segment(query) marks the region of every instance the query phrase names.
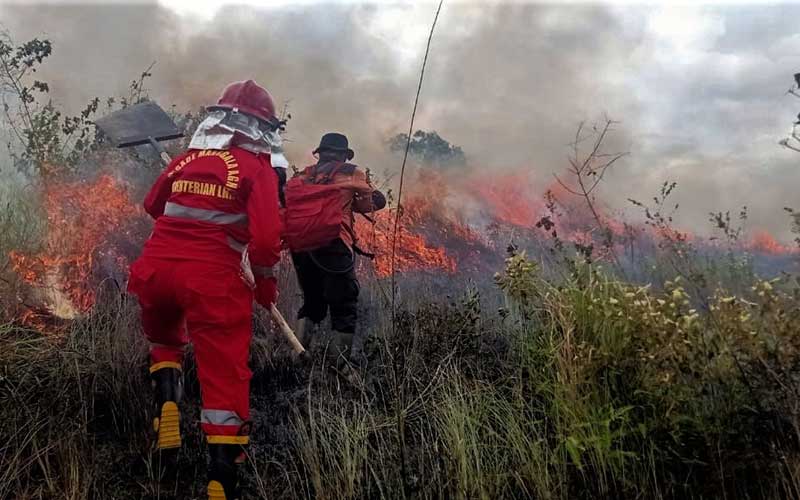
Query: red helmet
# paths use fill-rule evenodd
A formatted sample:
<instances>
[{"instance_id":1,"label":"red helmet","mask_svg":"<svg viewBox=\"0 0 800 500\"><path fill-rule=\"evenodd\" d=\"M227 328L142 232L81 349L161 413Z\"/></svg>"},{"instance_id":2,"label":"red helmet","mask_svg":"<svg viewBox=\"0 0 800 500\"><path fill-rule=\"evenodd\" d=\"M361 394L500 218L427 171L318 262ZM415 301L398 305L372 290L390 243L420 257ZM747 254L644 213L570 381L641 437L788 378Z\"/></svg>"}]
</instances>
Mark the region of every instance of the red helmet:
<instances>
[{"instance_id":1,"label":"red helmet","mask_svg":"<svg viewBox=\"0 0 800 500\"><path fill-rule=\"evenodd\" d=\"M248 80L231 83L224 90L215 106L209 106L208 110L219 109L230 109L250 115L267 122L273 123L276 121L275 110L275 105L272 97L268 91L259 85L253 80Z\"/></svg>"}]
</instances>

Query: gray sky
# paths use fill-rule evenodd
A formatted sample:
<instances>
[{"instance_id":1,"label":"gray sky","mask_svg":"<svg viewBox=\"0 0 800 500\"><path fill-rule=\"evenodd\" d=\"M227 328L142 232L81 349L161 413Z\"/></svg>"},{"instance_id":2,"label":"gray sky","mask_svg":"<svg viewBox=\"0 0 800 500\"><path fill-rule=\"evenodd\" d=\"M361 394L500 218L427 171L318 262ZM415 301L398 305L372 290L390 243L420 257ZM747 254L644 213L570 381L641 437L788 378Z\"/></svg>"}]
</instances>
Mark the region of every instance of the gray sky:
<instances>
[{"instance_id":1,"label":"gray sky","mask_svg":"<svg viewBox=\"0 0 800 500\"><path fill-rule=\"evenodd\" d=\"M418 128L434 129L463 148L477 169L530 169L544 188L564 167L568 144L578 122L606 115L621 121L613 145L632 153L612 174L601 196L612 206L625 207L627 197L650 199L664 180L678 181L679 222L689 229L704 231L708 212L750 207L751 221L788 241L788 222L781 207L800 207L800 155L778 147L800 107L800 101L784 94L800 66L800 5L773 6L737 4L700 6L603 4L557 5L446 2L435 37L418 116ZM294 119L290 122L290 160L303 164L322 131L335 128L349 134L359 153L358 159L374 169L394 170L399 166L383 153L383 140L407 127L422 54L435 3L362 5L357 3L315 5L305 2L263 2L241 7L201 1L178 1L166 7L145 4L121 6L0 3L0 21L17 40L42 35L55 41L55 51L42 76L52 83L54 97L74 108L95 95L118 95L152 60L157 62L149 87L157 101L189 109L210 103L228 81L252 77L269 88L279 102L288 101Z\"/></svg>"}]
</instances>

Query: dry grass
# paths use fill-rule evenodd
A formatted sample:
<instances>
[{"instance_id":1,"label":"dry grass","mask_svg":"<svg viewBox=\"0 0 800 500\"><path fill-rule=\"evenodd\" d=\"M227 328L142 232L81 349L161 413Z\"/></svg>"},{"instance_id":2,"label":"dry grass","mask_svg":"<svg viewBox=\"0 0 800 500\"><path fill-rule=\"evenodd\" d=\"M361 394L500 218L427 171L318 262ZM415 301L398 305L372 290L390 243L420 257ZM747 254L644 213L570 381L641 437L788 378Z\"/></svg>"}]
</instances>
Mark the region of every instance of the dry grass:
<instances>
[{"instance_id":1,"label":"dry grass","mask_svg":"<svg viewBox=\"0 0 800 500\"><path fill-rule=\"evenodd\" d=\"M554 283L539 277L537 266L516 255L498 280L508 303L498 316L486 312L475 289L454 303L430 302L400 313L394 337L386 330L366 346L369 360L361 390L317 368L290 368L271 337L253 351L256 432L247 479L249 493L265 498L685 498L785 498L799 494L797 366L800 356L797 290L787 282L755 281L744 298L720 291L708 298L709 310L701 313L679 280L658 291L622 283L587 266L566 282ZM204 446L195 421L198 396L192 366L188 366L186 446L178 460L178 476L157 480L157 458L148 452L146 434L150 394L146 378L146 349L138 331L134 304L118 293L106 293L91 316L68 326L59 340L6 324L1 332L0 498L198 497L202 489Z\"/></svg>"},{"instance_id":2,"label":"dry grass","mask_svg":"<svg viewBox=\"0 0 800 500\"><path fill-rule=\"evenodd\" d=\"M536 265L517 254L496 279L506 305L494 313L483 305L496 300L473 287L451 302L416 295L402 305L393 330L380 286L370 280L364 296L372 327L362 385L354 387L318 367L291 367L280 339L270 335L263 313L256 318L259 341L252 356L255 433L246 480L249 494L264 498L699 498L785 498L800 495L798 367L800 363L800 291L792 279L739 283L737 295L721 289L701 298L679 278L657 289L623 283L592 265L575 263L565 279L545 279ZM88 317L65 325L57 338L8 324L0 328L0 498L201 498L206 451L197 423L199 396L192 363L187 364L185 445L174 466L178 473L160 478L159 458L147 449L150 395L146 372L146 351L133 302L111 285ZM283 308L297 300L289 269L284 269Z\"/></svg>"},{"instance_id":3,"label":"dry grass","mask_svg":"<svg viewBox=\"0 0 800 500\"><path fill-rule=\"evenodd\" d=\"M132 324L135 318L127 301L121 298L108 304L88 318L72 325L66 337L58 338L7 325L0 329L2 348L0 353L2 414L0 432L4 439L0 452L0 497L35 498L86 498L87 492L95 490L109 463L104 453L115 445L123 445L129 452L136 437L140 437L145 428L145 416L149 393L142 374L145 368L143 344Z\"/></svg>"}]
</instances>

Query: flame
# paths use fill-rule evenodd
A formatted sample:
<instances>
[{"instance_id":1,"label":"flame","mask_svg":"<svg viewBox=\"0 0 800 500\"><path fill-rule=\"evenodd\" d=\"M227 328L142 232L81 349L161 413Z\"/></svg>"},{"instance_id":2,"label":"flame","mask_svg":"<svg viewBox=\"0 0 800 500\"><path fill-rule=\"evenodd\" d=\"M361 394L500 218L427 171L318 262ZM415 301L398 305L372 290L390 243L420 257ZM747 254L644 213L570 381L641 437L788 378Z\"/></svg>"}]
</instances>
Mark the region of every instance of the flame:
<instances>
[{"instance_id":1,"label":"flame","mask_svg":"<svg viewBox=\"0 0 800 500\"><path fill-rule=\"evenodd\" d=\"M780 255L789 254L797 252L797 249L787 245L782 244L775 239L770 233L764 230L758 230L753 235L749 242L745 245L749 251L759 253L770 255Z\"/></svg>"},{"instance_id":2,"label":"flame","mask_svg":"<svg viewBox=\"0 0 800 500\"><path fill-rule=\"evenodd\" d=\"M449 255L444 247L434 245L426 241L425 237L413 229L413 220L406 220L401 216L397 233L397 245L395 253L394 269L398 272L416 270L442 270L448 272L455 272L457 268L456 259ZM357 230L362 234L362 241L366 240L371 252L375 253L375 258L373 262L376 274L381 277L389 276L392 271L392 245L394 237L393 233L395 210L391 210L376 214L373 228L361 221Z\"/></svg>"},{"instance_id":3,"label":"flame","mask_svg":"<svg viewBox=\"0 0 800 500\"><path fill-rule=\"evenodd\" d=\"M692 242L698 240L695 234L691 232L667 226L653 226L651 231L655 238L677 243L688 242Z\"/></svg>"},{"instance_id":4,"label":"flame","mask_svg":"<svg viewBox=\"0 0 800 500\"><path fill-rule=\"evenodd\" d=\"M102 257L115 263L118 268L126 270L128 263L127 258L108 245L111 236L128 222L142 214L130 198L124 186L109 175L102 175L92 182L47 183L43 190L43 205L47 218L47 232L40 252L29 254L14 250L8 254L13 268L24 281L32 286L41 301L52 315L67 319L74 318L87 311L94 304L95 296L93 274L97 260Z\"/></svg>"},{"instance_id":5,"label":"flame","mask_svg":"<svg viewBox=\"0 0 800 500\"><path fill-rule=\"evenodd\" d=\"M624 250L624 239L657 242L667 238L702 243L694 234L677 230L627 224L607 213L599 202L591 209L556 185L537 189L528 171L485 172L466 169L458 172L421 169L409 183L400 208L387 209L372 215L372 223L359 217L356 225L360 247L376 255L372 265L377 277L387 277L393 272L423 271L451 274L463 271L493 272L501 265L505 247L511 242L524 244L552 236L553 227L562 241L593 247L597 259L611 259L610 252ZM19 320L32 324L48 314L52 318L74 318L88 311L94 303L99 268L102 262L121 272L128 270L129 258L118 246L123 241L132 242L130 254L134 253L150 225L139 222L148 219L130 198L125 186L109 175L103 175L91 182L45 183L42 192L42 204L47 217L47 231L39 251L28 253L16 250L9 253L11 264L22 280L29 284L38 303L22 313ZM799 251L777 241L767 231L759 231L741 247L766 255L790 254ZM399 215L396 254L392 263L395 218ZM546 215L550 219L547 225L538 224ZM606 243L609 233L613 240L611 248ZM597 230L599 219L604 231Z\"/></svg>"},{"instance_id":6,"label":"flame","mask_svg":"<svg viewBox=\"0 0 800 500\"><path fill-rule=\"evenodd\" d=\"M530 178L523 172L513 172L508 174L491 176L485 174L476 176L468 181L468 185L481 199L485 207L486 214L496 221L523 228L533 228L545 210L545 205L542 199L535 195L535 191Z\"/></svg>"},{"instance_id":7,"label":"flame","mask_svg":"<svg viewBox=\"0 0 800 500\"><path fill-rule=\"evenodd\" d=\"M537 189L528 170L492 172L466 169L459 171L420 169L407 185L400 213L395 271L439 270L449 273L470 269L492 271L505 246L513 240L522 243L552 236L552 227L562 241L593 248L594 259L612 260L615 253L624 253L627 245L636 241L657 243L666 240L709 245L693 233L676 228L624 223L622 219L611 214L599 200L595 199L591 208L557 183ZM392 231L397 210L386 210L375 215L374 226L359 219L357 228L363 247L376 254L374 265L378 277L392 274ZM797 251L778 242L767 231L759 231L743 248L764 254L776 255ZM546 216L553 225L547 224L537 224Z\"/></svg>"}]
</instances>

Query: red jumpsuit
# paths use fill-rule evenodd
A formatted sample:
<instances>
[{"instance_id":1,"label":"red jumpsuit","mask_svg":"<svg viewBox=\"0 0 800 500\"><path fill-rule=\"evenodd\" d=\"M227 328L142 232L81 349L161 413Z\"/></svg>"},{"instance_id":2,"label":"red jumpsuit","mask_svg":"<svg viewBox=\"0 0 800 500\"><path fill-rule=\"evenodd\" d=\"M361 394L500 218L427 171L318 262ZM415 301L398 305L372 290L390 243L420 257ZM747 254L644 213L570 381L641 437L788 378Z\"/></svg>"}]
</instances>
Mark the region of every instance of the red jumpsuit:
<instances>
[{"instance_id":1,"label":"red jumpsuit","mask_svg":"<svg viewBox=\"0 0 800 500\"><path fill-rule=\"evenodd\" d=\"M248 367L253 291L241 277L240 268L243 250L246 244L256 279L256 299L265 306L275 300L275 280L270 270L280 259L280 229L277 179L267 155L258 155L237 147L226 150L190 150L173 161L156 181L144 201L145 210L156 220L153 232L144 247L141 257L132 265L128 290L139 297L144 334L151 343L151 373L162 368L180 368L185 346L190 339L193 344L202 396L201 425L211 444L247 444L248 438L242 426L249 418L249 386L251 373Z\"/></svg>"}]
</instances>

